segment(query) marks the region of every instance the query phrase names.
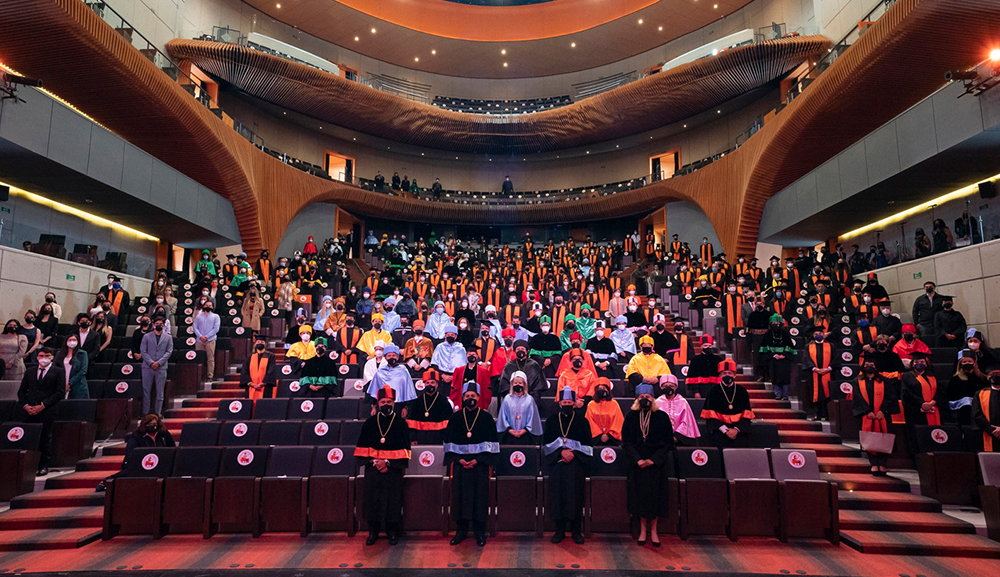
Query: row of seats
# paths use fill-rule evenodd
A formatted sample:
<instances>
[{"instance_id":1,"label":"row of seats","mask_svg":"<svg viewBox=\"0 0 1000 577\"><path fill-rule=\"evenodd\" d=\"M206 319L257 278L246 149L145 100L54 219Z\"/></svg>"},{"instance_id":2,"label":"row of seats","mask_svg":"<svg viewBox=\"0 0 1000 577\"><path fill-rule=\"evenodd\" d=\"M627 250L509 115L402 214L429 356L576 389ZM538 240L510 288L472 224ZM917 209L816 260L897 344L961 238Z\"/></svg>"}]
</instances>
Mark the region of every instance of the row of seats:
<instances>
[{"instance_id":1,"label":"row of seats","mask_svg":"<svg viewBox=\"0 0 1000 577\"><path fill-rule=\"evenodd\" d=\"M528 99L504 100L473 99L441 96L436 96L432 102L433 106L458 112L485 114L524 114L551 109L568 105L572 103L572 99L568 94L559 96Z\"/></svg>"},{"instance_id":2,"label":"row of seats","mask_svg":"<svg viewBox=\"0 0 1000 577\"><path fill-rule=\"evenodd\" d=\"M303 535L311 531L353 531L365 528L361 513L363 483L357 481L360 466L351 446L324 445L313 447L216 447L139 450L122 476L110 483L105 501L104 539L120 534L202 533L207 537L216 531L235 532L296 531ZM806 450L679 448L667 462L663 498L667 500L668 516L660 522L660 532L688 534L726 534L733 538L751 535L824 538L837 542L837 485L821 479L815 452ZM496 462L490 489L490 526L492 531L540 531L544 528L549 484L539 448L531 446L503 446ZM404 481L404 531L447 531L449 523L450 483L441 446L415 446ZM594 457L595 464L587 483L584 517L586 532L630 532L632 526L624 504L627 498L626 453L621 448L604 447Z\"/></svg>"}]
</instances>

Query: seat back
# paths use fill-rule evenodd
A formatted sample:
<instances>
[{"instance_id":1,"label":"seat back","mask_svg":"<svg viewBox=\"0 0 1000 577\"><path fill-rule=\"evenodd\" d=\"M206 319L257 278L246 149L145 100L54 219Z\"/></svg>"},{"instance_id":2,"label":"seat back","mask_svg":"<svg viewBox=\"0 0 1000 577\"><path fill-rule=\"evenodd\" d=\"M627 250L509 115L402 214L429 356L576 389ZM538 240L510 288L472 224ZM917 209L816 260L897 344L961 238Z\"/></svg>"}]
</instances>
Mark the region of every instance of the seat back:
<instances>
[{"instance_id":1,"label":"seat back","mask_svg":"<svg viewBox=\"0 0 1000 577\"><path fill-rule=\"evenodd\" d=\"M606 446L604 447L594 447L594 458L592 462L590 474L593 477L622 477L626 476L627 468L627 458L624 448L613 446Z\"/></svg>"},{"instance_id":2,"label":"seat back","mask_svg":"<svg viewBox=\"0 0 1000 577\"><path fill-rule=\"evenodd\" d=\"M767 449L755 448L728 448L723 450L723 458L726 478L731 480L740 479L771 479L771 473Z\"/></svg>"},{"instance_id":3,"label":"seat back","mask_svg":"<svg viewBox=\"0 0 1000 577\"><path fill-rule=\"evenodd\" d=\"M260 421L277 421L285 419L288 409L288 399L258 399L254 405L253 410L253 420Z\"/></svg>"},{"instance_id":4,"label":"seat back","mask_svg":"<svg viewBox=\"0 0 1000 577\"><path fill-rule=\"evenodd\" d=\"M141 397L141 380L119 380L117 379L104 381L102 394L102 398L109 399L137 399ZM88 373L88 383L90 379L90 375Z\"/></svg>"},{"instance_id":5,"label":"seat back","mask_svg":"<svg viewBox=\"0 0 1000 577\"><path fill-rule=\"evenodd\" d=\"M321 398L292 398L288 403L287 418L291 420L314 420L323 418L325 409L325 400Z\"/></svg>"},{"instance_id":6,"label":"seat back","mask_svg":"<svg viewBox=\"0 0 1000 577\"><path fill-rule=\"evenodd\" d=\"M309 477L312 467L314 447L292 447L285 446L271 448L267 463L266 476L273 477Z\"/></svg>"},{"instance_id":7,"label":"seat back","mask_svg":"<svg viewBox=\"0 0 1000 577\"><path fill-rule=\"evenodd\" d=\"M361 430L364 424L364 421L358 420L341 421L340 434L340 444L349 445L356 445L360 435Z\"/></svg>"},{"instance_id":8,"label":"seat back","mask_svg":"<svg viewBox=\"0 0 1000 577\"><path fill-rule=\"evenodd\" d=\"M217 421L195 421L186 423L182 427L179 444L183 447L204 447L215 446L218 440L221 423Z\"/></svg>"},{"instance_id":9,"label":"seat back","mask_svg":"<svg viewBox=\"0 0 1000 577\"><path fill-rule=\"evenodd\" d=\"M263 477L266 471L269 448L258 446L238 446L236 447L226 447L223 452L218 475L220 477Z\"/></svg>"},{"instance_id":10,"label":"seat back","mask_svg":"<svg viewBox=\"0 0 1000 577\"><path fill-rule=\"evenodd\" d=\"M172 447L156 447L154 448L135 448L129 459L128 465L123 475L125 477L162 478L169 476L173 470L176 449Z\"/></svg>"},{"instance_id":11,"label":"seat back","mask_svg":"<svg viewBox=\"0 0 1000 577\"><path fill-rule=\"evenodd\" d=\"M97 399L67 399L59 402L56 406L56 421L88 422L92 423L96 422L97 406Z\"/></svg>"},{"instance_id":12,"label":"seat back","mask_svg":"<svg viewBox=\"0 0 1000 577\"><path fill-rule=\"evenodd\" d=\"M957 425L917 425L915 431L918 453L947 452L966 452L966 447L960 429Z\"/></svg>"},{"instance_id":13,"label":"seat back","mask_svg":"<svg viewBox=\"0 0 1000 577\"><path fill-rule=\"evenodd\" d=\"M0 425L0 450L23 450L38 451L41 437L42 424L38 423L28 423L8 422Z\"/></svg>"},{"instance_id":14,"label":"seat back","mask_svg":"<svg viewBox=\"0 0 1000 577\"><path fill-rule=\"evenodd\" d=\"M335 441L339 442L340 434L340 421L307 421L302 423L299 442L300 445L323 445Z\"/></svg>"},{"instance_id":15,"label":"seat back","mask_svg":"<svg viewBox=\"0 0 1000 577\"><path fill-rule=\"evenodd\" d=\"M312 476L340 476L344 477L355 476L358 471L358 461L354 454L355 446L337 446L328 445L324 446L317 446L313 457Z\"/></svg>"},{"instance_id":16,"label":"seat back","mask_svg":"<svg viewBox=\"0 0 1000 577\"><path fill-rule=\"evenodd\" d=\"M251 415L253 403L250 399L225 399L219 401L217 416L217 420L238 420L242 421L251 419Z\"/></svg>"},{"instance_id":17,"label":"seat back","mask_svg":"<svg viewBox=\"0 0 1000 577\"><path fill-rule=\"evenodd\" d=\"M978 454L980 467L982 473L983 485L990 486L1000 486L1000 453L988 452L981 452Z\"/></svg>"},{"instance_id":18,"label":"seat back","mask_svg":"<svg viewBox=\"0 0 1000 577\"><path fill-rule=\"evenodd\" d=\"M696 419L700 418L701 413L704 407L705 399L699 398L687 398L688 403L691 408L692 412Z\"/></svg>"},{"instance_id":19,"label":"seat back","mask_svg":"<svg viewBox=\"0 0 1000 577\"><path fill-rule=\"evenodd\" d=\"M496 477L538 477L540 472L541 456L538 446L520 446L502 445L494 469Z\"/></svg>"},{"instance_id":20,"label":"seat back","mask_svg":"<svg viewBox=\"0 0 1000 577\"><path fill-rule=\"evenodd\" d=\"M820 474L817 456L815 450L791 449L771 449L770 454L773 478L779 481L790 480L820 480Z\"/></svg>"},{"instance_id":21,"label":"seat back","mask_svg":"<svg viewBox=\"0 0 1000 577\"><path fill-rule=\"evenodd\" d=\"M359 405L360 400L356 398L331 398L326 401L325 415L325 419L350 420L358 419Z\"/></svg>"},{"instance_id":22,"label":"seat back","mask_svg":"<svg viewBox=\"0 0 1000 577\"><path fill-rule=\"evenodd\" d=\"M444 451L443 446L431 445L418 445L412 447L410 463L406 473L407 476L443 476L447 474L447 468L444 462Z\"/></svg>"},{"instance_id":23,"label":"seat back","mask_svg":"<svg viewBox=\"0 0 1000 577\"><path fill-rule=\"evenodd\" d=\"M221 424L217 444L224 447L254 445L258 445L259 434L261 423L252 421L226 421Z\"/></svg>"},{"instance_id":24,"label":"seat back","mask_svg":"<svg viewBox=\"0 0 1000 577\"><path fill-rule=\"evenodd\" d=\"M0 423L7 421L11 419L16 405L16 401L12 400L0 400Z\"/></svg>"},{"instance_id":25,"label":"seat back","mask_svg":"<svg viewBox=\"0 0 1000 577\"><path fill-rule=\"evenodd\" d=\"M217 475L223 450L221 447L181 447L175 450L172 477L213 477Z\"/></svg>"},{"instance_id":26,"label":"seat back","mask_svg":"<svg viewBox=\"0 0 1000 577\"><path fill-rule=\"evenodd\" d=\"M294 446L299 444L300 433L302 425L301 421L266 421L261 424L257 444L269 446Z\"/></svg>"},{"instance_id":27,"label":"seat back","mask_svg":"<svg viewBox=\"0 0 1000 577\"><path fill-rule=\"evenodd\" d=\"M717 448L705 447L681 447L676 450L676 470L678 478L684 479L693 478L724 478L722 456Z\"/></svg>"},{"instance_id":28,"label":"seat back","mask_svg":"<svg viewBox=\"0 0 1000 577\"><path fill-rule=\"evenodd\" d=\"M767 449L780 447L780 437L777 424L773 423L758 423L751 424L748 435L749 437L748 442L750 447Z\"/></svg>"}]
</instances>

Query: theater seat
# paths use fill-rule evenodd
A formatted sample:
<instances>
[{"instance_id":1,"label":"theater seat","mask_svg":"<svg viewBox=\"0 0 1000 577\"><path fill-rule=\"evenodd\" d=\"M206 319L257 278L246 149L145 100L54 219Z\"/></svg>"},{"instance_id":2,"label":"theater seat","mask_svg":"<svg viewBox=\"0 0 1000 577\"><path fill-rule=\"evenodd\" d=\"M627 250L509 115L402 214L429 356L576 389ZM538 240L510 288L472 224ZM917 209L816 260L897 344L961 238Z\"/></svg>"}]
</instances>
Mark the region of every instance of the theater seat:
<instances>
[{"instance_id":1,"label":"theater seat","mask_svg":"<svg viewBox=\"0 0 1000 577\"><path fill-rule=\"evenodd\" d=\"M587 484L585 509L589 512L585 528L589 534L593 532L610 533L631 533L631 521L627 507L627 455L621 447L607 447L595 447L595 456Z\"/></svg>"},{"instance_id":2,"label":"theater seat","mask_svg":"<svg viewBox=\"0 0 1000 577\"><path fill-rule=\"evenodd\" d=\"M258 444L259 435L261 423L254 421L226 421L221 424L217 444L224 447L255 445Z\"/></svg>"},{"instance_id":3,"label":"theater seat","mask_svg":"<svg viewBox=\"0 0 1000 577\"><path fill-rule=\"evenodd\" d=\"M252 408L254 403L249 399L226 399L219 401L217 416L216 419L221 420L246 421L251 419Z\"/></svg>"},{"instance_id":4,"label":"theater seat","mask_svg":"<svg viewBox=\"0 0 1000 577\"><path fill-rule=\"evenodd\" d=\"M308 531L347 531L350 536L356 531L354 510L356 477L358 468L357 459L353 456L354 446L316 446L308 486L308 508L307 513Z\"/></svg>"},{"instance_id":5,"label":"theater seat","mask_svg":"<svg viewBox=\"0 0 1000 577\"><path fill-rule=\"evenodd\" d=\"M173 469L176 448L137 448L130 457L127 467L118 478L108 480L105 501L103 539L107 540L118 534L135 534L152 535L156 538L162 537L162 515L163 479L170 475Z\"/></svg>"},{"instance_id":6,"label":"theater seat","mask_svg":"<svg viewBox=\"0 0 1000 577\"><path fill-rule=\"evenodd\" d=\"M990 452L980 452L978 458L983 484L978 487L981 500L981 505L985 518L987 529L987 536L994 541L1000 541L1000 453Z\"/></svg>"},{"instance_id":7,"label":"theater seat","mask_svg":"<svg viewBox=\"0 0 1000 577\"><path fill-rule=\"evenodd\" d=\"M335 421L325 420L323 421L307 421L302 424L300 435L299 444L306 446L314 446L325 445L335 441L339 442L340 434L340 421Z\"/></svg>"},{"instance_id":8,"label":"theater seat","mask_svg":"<svg viewBox=\"0 0 1000 577\"><path fill-rule=\"evenodd\" d=\"M177 448L174 458L174 466L170 476L164 480L162 521L168 533L208 533L209 508L211 502L211 481L217 474L223 449L219 447L182 447Z\"/></svg>"},{"instance_id":9,"label":"theater seat","mask_svg":"<svg viewBox=\"0 0 1000 577\"><path fill-rule=\"evenodd\" d=\"M541 452L537 446L515 446L503 445L500 450L494 470L495 478L491 480L491 498L495 506L490 521L490 532L495 535L497 531L533 532L541 536L542 530L543 492L542 481L540 477Z\"/></svg>"},{"instance_id":10,"label":"theater seat","mask_svg":"<svg viewBox=\"0 0 1000 577\"><path fill-rule=\"evenodd\" d=\"M304 537L307 532L307 483L312 467L314 447L286 447L272 447L265 474L260 483L260 531L297 532Z\"/></svg>"},{"instance_id":11,"label":"theater seat","mask_svg":"<svg viewBox=\"0 0 1000 577\"><path fill-rule=\"evenodd\" d=\"M779 524L778 509L777 480L772 479L767 449L758 448L723 449L723 459L727 478L729 482L730 516L730 538L734 541L742 536L775 536Z\"/></svg>"},{"instance_id":12,"label":"theater seat","mask_svg":"<svg viewBox=\"0 0 1000 577\"><path fill-rule=\"evenodd\" d=\"M359 400L346 398L331 398L326 401L325 418L333 420L354 420L358 418L359 407Z\"/></svg>"},{"instance_id":13,"label":"theater seat","mask_svg":"<svg viewBox=\"0 0 1000 577\"><path fill-rule=\"evenodd\" d=\"M288 411L288 399L269 399L263 398L256 401L253 408L253 420L258 421L277 421L285 419Z\"/></svg>"},{"instance_id":14,"label":"theater seat","mask_svg":"<svg viewBox=\"0 0 1000 577\"><path fill-rule=\"evenodd\" d=\"M212 500L210 522L205 536L209 537L214 532L249 532L258 537L260 529L259 520L260 480L266 472L269 448L256 446L225 447L220 464L219 473L212 482Z\"/></svg>"},{"instance_id":15,"label":"theater seat","mask_svg":"<svg viewBox=\"0 0 1000 577\"><path fill-rule=\"evenodd\" d=\"M356 446L364 421L358 420L341 421L340 434L340 444Z\"/></svg>"},{"instance_id":16,"label":"theater seat","mask_svg":"<svg viewBox=\"0 0 1000 577\"><path fill-rule=\"evenodd\" d=\"M108 381L92 381L103 383L95 421L96 435L101 438L112 436L120 437L124 435L130 423L137 415L141 393L141 380L120 380L116 379ZM88 386L91 381L88 374Z\"/></svg>"},{"instance_id":17,"label":"theater seat","mask_svg":"<svg viewBox=\"0 0 1000 577\"><path fill-rule=\"evenodd\" d=\"M324 415L326 401L322 398L295 398L288 401L287 419L292 420L315 420L322 419Z\"/></svg>"},{"instance_id":18,"label":"theater seat","mask_svg":"<svg viewBox=\"0 0 1000 577\"><path fill-rule=\"evenodd\" d=\"M302 421L266 421L261 424L257 443L263 446L294 446L299 444L300 433L302 426Z\"/></svg>"},{"instance_id":19,"label":"theater seat","mask_svg":"<svg viewBox=\"0 0 1000 577\"><path fill-rule=\"evenodd\" d=\"M52 428L53 444L52 456L50 462L50 467L74 467L79 460L88 458L92 455L96 434L96 422L98 401L94 399L68 399L59 402L56 406L56 418Z\"/></svg>"},{"instance_id":20,"label":"theater seat","mask_svg":"<svg viewBox=\"0 0 1000 577\"><path fill-rule=\"evenodd\" d=\"M403 531L435 531L448 532L448 518L445 512L449 506L446 479L448 475L448 468L444 462L444 448L439 445L416 445L411 448L411 459L404 478L403 511Z\"/></svg>"},{"instance_id":21,"label":"theater seat","mask_svg":"<svg viewBox=\"0 0 1000 577\"><path fill-rule=\"evenodd\" d=\"M679 512L679 533L682 539L686 539L689 535L718 534L726 534L729 522L729 514L728 483L724 477L722 455L717 448L705 448L681 447L676 450L676 470L679 480L680 507Z\"/></svg>"},{"instance_id":22,"label":"theater seat","mask_svg":"<svg viewBox=\"0 0 1000 577\"><path fill-rule=\"evenodd\" d=\"M921 494L949 505L974 505L978 484L975 454L967 450L959 427L954 425L941 425L937 426L915 426L915 433L917 448L917 468L920 482Z\"/></svg>"},{"instance_id":23,"label":"theater seat","mask_svg":"<svg viewBox=\"0 0 1000 577\"><path fill-rule=\"evenodd\" d=\"M772 474L778 482L779 512L779 537L783 542L790 538L825 538L835 544L839 543L839 500L837 483L821 480L815 450L772 449L770 453Z\"/></svg>"},{"instance_id":24,"label":"theater seat","mask_svg":"<svg viewBox=\"0 0 1000 577\"><path fill-rule=\"evenodd\" d=\"M184 423L181 430L179 445L183 447L207 447L214 446L218 443L219 431L222 423L218 421L197 421Z\"/></svg>"},{"instance_id":25,"label":"theater seat","mask_svg":"<svg viewBox=\"0 0 1000 577\"><path fill-rule=\"evenodd\" d=\"M0 424L0 501L8 501L15 496L32 492L35 484L35 475L40 459L39 447L42 425L37 423L32 424L11 422Z\"/></svg>"}]
</instances>

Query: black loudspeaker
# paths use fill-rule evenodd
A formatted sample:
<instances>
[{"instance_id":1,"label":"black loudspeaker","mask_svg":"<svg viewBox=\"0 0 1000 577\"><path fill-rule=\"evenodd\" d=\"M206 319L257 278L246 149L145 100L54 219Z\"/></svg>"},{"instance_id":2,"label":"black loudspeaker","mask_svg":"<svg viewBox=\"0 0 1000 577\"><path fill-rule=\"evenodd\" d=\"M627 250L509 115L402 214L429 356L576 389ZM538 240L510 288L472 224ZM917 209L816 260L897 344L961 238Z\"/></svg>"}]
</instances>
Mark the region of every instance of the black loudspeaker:
<instances>
[{"instance_id":1,"label":"black loudspeaker","mask_svg":"<svg viewBox=\"0 0 1000 577\"><path fill-rule=\"evenodd\" d=\"M5 186L0 186L0 202L9 200L9 193L10 191L9 187Z\"/></svg>"},{"instance_id":2,"label":"black loudspeaker","mask_svg":"<svg viewBox=\"0 0 1000 577\"><path fill-rule=\"evenodd\" d=\"M978 184L980 197L984 199L991 199L997 197L997 189L996 184L992 181L987 180Z\"/></svg>"}]
</instances>

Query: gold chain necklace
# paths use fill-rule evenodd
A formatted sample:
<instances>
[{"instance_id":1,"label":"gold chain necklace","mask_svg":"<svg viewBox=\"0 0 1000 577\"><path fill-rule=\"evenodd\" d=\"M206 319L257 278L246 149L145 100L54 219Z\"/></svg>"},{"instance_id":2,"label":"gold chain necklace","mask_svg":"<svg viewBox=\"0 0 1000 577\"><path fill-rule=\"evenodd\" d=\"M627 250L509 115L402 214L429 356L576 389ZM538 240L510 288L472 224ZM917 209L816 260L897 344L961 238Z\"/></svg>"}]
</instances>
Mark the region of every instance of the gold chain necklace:
<instances>
[{"instance_id":1,"label":"gold chain necklace","mask_svg":"<svg viewBox=\"0 0 1000 577\"><path fill-rule=\"evenodd\" d=\"M424 395L423 402L425 409L425 418L429 418L429 412L436 402L439 396L436 392L435 392L434 399L428 407L426 400L426 395Z\"/></svg>"},{"instance_id":2,"label":"gold chain necklace","mask_svg":"<svg viewBox=\"0 0 1000 577\"><path fill-rule=\"evenodd\" d=\"M566 428L563 428L563 424L562 413L558 414L558 418L561 435L564 439L568 437L568 433L572 426L573 421L575 418L575 411L574 411Z\"/></svg>"},{"instance_id":3,"label":"gold chain necklace","mask_svg":"<svg viewBox=\"0 0 1000 577\"><path fill-rule=\"evenodd\" d=\"M640 412L639 423L640 427L640 431L644 440L647 438L649 430L649 425L651 418L652 410L648 410L650 411L645 412L645 421L643 417L643 412Z\"/></svg>"},{"instance_id":4,"label":"gold chain necklace","mask_svg":"<svg viewBox=\"0 0 1000 577\"><path fill-rule=\"evenodd\" d=\"M376 421L380 434L380 443L385 443L387 434L390 430L392 425L393 425L396 414L394 411L388 425L384 431L382 430L381 423L381 414L378 415Z\"/></svg>"},{"instance_id":5,"label":"gold chain necklace","mask_svg":"<svg viewBox=\"0 0 1000 577\"><path fill-rule=\"evenodd\" d=\"M480 414L482 409L477 407L476 417L475 415L471 428L469 425L467 419L467 412L463 409L463 418L465 425L467 429L467 438L472 438L472 431L478 419L479 414Z\"/></svg>"},{"instance_id":6,"label":"gold chain necklace","mask_svg":"<svg viewBox=\"0 0 1000 577\"><path fill-rule=\"evenodd\" d=\"M732 387L733 391L732 399L726 392L726 386L724 385L721 386L724 396L728 403L728 407L731 411L733 408L733 403L735 399L736 393L736 387L735 382Z\"/></svg>"}]
</instances>

